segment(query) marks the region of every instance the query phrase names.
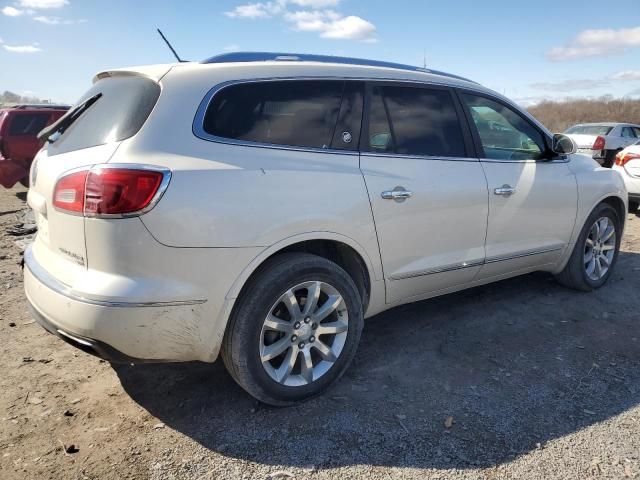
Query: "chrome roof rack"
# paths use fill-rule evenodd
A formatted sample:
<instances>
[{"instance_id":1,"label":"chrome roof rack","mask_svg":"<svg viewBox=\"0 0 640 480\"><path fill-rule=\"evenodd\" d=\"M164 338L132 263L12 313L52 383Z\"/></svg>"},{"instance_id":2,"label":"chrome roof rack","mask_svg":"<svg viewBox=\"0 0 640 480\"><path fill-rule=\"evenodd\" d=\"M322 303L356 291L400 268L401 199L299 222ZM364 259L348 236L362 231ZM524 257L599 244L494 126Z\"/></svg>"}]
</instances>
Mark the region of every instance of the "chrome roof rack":
<instances>
[{"instance_id":1,"label":"chrome roof rack","mask_svg":"<svg viewBox=\"0 0 640 480\"><path fill-rule=\"evenodd\" d=\"M439 71L425 68L391 62L348 57L308 54L265 52L232 52L214 56L204 60L200 63L206 64L221 63L244 62L278 61L289 62L304 61L326 63L330 63L390 68L408 71L427 73L453 78L473 83L478 83L463 77Z\"/></svg>"}]
</instances>

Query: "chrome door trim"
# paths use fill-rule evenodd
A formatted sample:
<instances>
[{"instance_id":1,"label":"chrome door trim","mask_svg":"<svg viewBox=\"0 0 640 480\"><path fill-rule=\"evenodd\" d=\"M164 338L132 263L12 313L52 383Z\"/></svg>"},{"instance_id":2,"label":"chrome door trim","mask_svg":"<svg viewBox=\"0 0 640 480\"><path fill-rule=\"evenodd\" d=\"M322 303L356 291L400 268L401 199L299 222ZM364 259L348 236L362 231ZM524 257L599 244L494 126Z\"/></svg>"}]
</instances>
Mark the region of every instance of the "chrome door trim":
<instances>
[{"instance_id":1,"label":"chrome door trim","mask_svg":"<svg viewBox=\"0 0 640 480\"><path fill-rule=\"evenodd\" d=\"M480 266L484 264L484 260L473 260L475 261L464 262L460 264L452 264L440 267L418 271L399 274L393 275L388 279L392 280L399 280L413 278L422 276L459 270L469 268Z\"/></svg>"},{"instance_id":2,"label":"chrome door trim","mask_svg":"<svg viewBox=\"0 0 640 480\"><path fill-rule=\"evenodd\" d=\"M525 257L542 254L549 253L562 250L565 248L565 245L559 245L540 249L535 249L523 251L507 255L503 255L491 257L488 257L485 261L486 264L493 263L515 259Z\"/></svg>"},{"instance_id":3,"label":"chrome door trim","mask_svg":"<svg viewBox=\"0 0 640 480\"><path fill-rule=\"evenodd\" d=\"M434 268L412 272L393 275L389 277L389 280L400 280L435 274L442 273L480 266L488 264L511 260L530 256L543 254L563 250L566 245L559 245L542 249L535 249L518 252L513 254L490 257L483 260L479 260L464 262L461 264L452 264Z\"/></svg>"}]
</instances>

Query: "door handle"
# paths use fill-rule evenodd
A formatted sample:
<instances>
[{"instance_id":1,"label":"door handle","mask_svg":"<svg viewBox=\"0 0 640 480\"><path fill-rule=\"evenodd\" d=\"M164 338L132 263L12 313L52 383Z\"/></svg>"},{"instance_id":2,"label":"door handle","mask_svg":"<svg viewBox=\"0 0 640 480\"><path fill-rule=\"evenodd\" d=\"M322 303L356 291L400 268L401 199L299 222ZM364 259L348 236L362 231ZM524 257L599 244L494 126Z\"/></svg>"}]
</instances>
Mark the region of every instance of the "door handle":
<instances>
[{"instance_id":1,"label":"door handle","mask_svg":"<svg viewBox=\"0 0 640 480\"><path fill-rule=\"evenodd\" d=\"M515 193L516 189L507 184L505 184L501 187L495 188L494 190L494 194L497 195L505 196L509 196Z\"/></svg>"},{"instance_id":2,"label":"door handle","mask_svg":"<svg viewBox=\"0 0 640 480\"><path fill-rule=\"evenodd\" d=\"M400 186L396 186L393 190L380 192L383 199L391 199L397 202L402 202L409 198L413 195L413 192L407 190Z\"/></svg>"}]
</instances>

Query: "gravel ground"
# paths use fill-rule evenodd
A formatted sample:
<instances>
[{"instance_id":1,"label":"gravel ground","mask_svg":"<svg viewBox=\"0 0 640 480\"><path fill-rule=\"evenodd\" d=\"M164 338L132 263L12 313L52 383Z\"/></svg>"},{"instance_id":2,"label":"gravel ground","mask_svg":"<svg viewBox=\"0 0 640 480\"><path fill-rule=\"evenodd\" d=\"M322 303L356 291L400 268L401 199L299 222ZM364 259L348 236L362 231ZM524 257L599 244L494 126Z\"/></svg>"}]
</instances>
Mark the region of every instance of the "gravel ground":
<instances>
[{"instance_id":1,"label":"gravel ground","mask_svg":"<svg viewBox=\"0 0 640 480\"><path fill-rule=\"evenodd\" d=\"M585 294L563 289L547 274L534 274L394 309L367 321L355 363L340 382L322 397L292 408L278 409L260 406L235 385L220 363L126 366L111 365L71 348L33 323L25 307L20 266L20 249L6 229L13 226L24 207L24 189L0 190L0 422L0 479L215 479L219 478L378 479L532 479L639 478L640 466L640 218L631 214L617 268L608 285L594 293Z\"/></svg>"}]
</instances>

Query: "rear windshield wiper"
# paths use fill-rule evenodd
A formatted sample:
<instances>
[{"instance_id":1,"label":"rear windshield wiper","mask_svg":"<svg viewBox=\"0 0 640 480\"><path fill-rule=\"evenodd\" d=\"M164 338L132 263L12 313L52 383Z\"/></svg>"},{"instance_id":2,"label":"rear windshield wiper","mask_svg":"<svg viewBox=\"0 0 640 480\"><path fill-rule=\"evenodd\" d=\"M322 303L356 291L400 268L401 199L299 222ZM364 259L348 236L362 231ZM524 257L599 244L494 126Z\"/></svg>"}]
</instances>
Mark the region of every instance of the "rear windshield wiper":
<instances>
[{"instance_id":1,"label":"rear windshield wiper","mask_svg":"<svg viewBox=\"0 0 640 480\"><path fill-rule=\"evenodd\" d=\"M51 144L56 140L51 138L55 133L59 133L58 137L64 133L75 120L76 120L98 100L102 95L102 93L98 93L71 110L57 121L51 125L40 131L37 137L40 141L48 140Z\"/></svg>"}]
</instances>

